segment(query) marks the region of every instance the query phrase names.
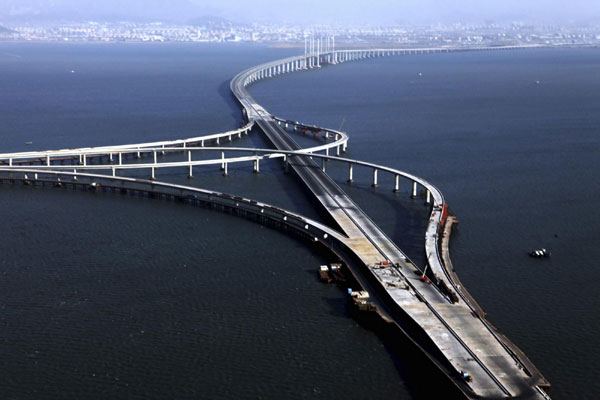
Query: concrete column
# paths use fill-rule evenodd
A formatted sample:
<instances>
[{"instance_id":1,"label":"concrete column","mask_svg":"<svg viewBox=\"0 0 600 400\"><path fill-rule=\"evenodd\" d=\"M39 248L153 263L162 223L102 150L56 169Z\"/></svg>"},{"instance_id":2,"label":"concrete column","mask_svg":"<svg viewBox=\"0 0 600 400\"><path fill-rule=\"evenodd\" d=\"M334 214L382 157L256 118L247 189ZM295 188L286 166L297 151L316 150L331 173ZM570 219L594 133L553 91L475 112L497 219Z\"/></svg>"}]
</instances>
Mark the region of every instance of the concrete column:
<instances>
[{"instance_id":1,"label":"concrete column","mask_svg":"<svg viewBox=\"0 0 600 400\"><path fill-rule=\"evenodd\" d=\"M120 151L118 154L118 159L119 165L122 165L122 154Z\"/></svg>"},{"instance_id":2,"label":"concrete column","mask_svg":"<svg viewBox=\"0 0 600 400\"><path fill-rule=\"evenodd\" d=\"M77 176L75 175L74 174L73 178L76 182L77 179ZM76 172L76 169L73 169L73 173L76 174L77 170Z\"/></svg>"},{"instance_id":3,"label":"concrete column","mask_svg":"<svg viewBox=\"0 0 600 400\"><path fill-rule=\"evenodd\" d=\"M154 164L157 164L157 152L155 151L153 151L153 156Z\"/></svg>"},{"instance_id":4,"label":"concrete column","mask_svg":"<svg viewBox=\"0 0 600 400\"><path fill-rule=\"evenodd\" d=\"M201 147L204 147L204 140L201 140Z\"/></svg>"},{"instance_id":5,"label":"concrete column","mask_svg":"<svg viewBox=\"0 0 600 400\"><path fill-rule=\"evenodd\" d=\"M155 180L156 179L155 176L155 167L152 167L151 170L151 180Z\"/></svg>"},{"instance_id":6,"label":"concrete column","mask_svg":"<svg viewBox=\"0 0 600 400\"><path fill-rule=\"evenodd\" d=\"M191 164L189 166L189 171L188 178L192 178L193 176L193 169ZM191 154L191 150L188 150L188 161L190 164L192 160Z\"/></svg>"},{"instance_id":7,"label":"concrete column","mask_svg":"<svg viewBox=\"0 0 600 400\"><path fill-rule=\"evenodd\" d=\"M228 164L226 161L224 164L223 171L224 169L223 176L228 176Z\"/></svg>"},{"instance_id":8,"label":"concrete column","mask_svg":"<svg viewBox=\"0 0 600 400\"><path fill-rule=\"evenodd\" d=\"M184 148L188 147L186 145L186 143L184 140L183 143L182 147Z\"/></svg>"},{"instance_id":9,"label":"concrete column","mask_svg":"<svg viewBox=\"0 0 600 400\"><path fill-rule=\"evenodd\" d=\"M323 172L325 172L326 166L326 160L325 158L321 158L321 168Z\"/></svg>"},{"instance_id":10,"label":"concrete column","mask_svg":"<svg viewBox=\"0 0 600 400\"><path fill-rule=\"evenodd\" d=\"M413 182L412 191L412 192L411 198L415 198L419 197L417 195L417 182Z\"/></svg>"},{"instance_id":11,"label":"concrete column","mask_svg":"<svg viewBox=\"0 0 600 400\"><path fill-rule=\"evenodd\" d=\"M83 155L83 165L86 166L86 161L87 163L86 158L87 158L86 155Z\"/></svg>"},{"instance_id":12,"label":"concrete column","mask_svg":"<svg viewBox=\"0 0 600 400\"><path fill-rule=\"evenodd\" d=\"M336 156L338 156L339 158L340 154L340 147L342 146L336 146Z\"/></svg>"},{"instance_id":13,"label":"concrete column","mask_svg":"<svg viewBox=\"0 0 600 400\"><path fill-rule=\"evenodd\" d=\"M164 144L161 146L162 148L161 154L164 155L165 155L165 151L164 148L165 150L165 145Z\"/></svg>"},{"instance_id":14,"label":"concrete column","mask_svg":"<svg viewBox=\"0 0 600 400\"><path fill-rule=\"evenodd\" d=\"M193 167L190 163L189 168L188 178L191 178L189 179L193 178Z\"/></svg>"},{"instance_id":15,"label":"concrete column","mask_svg":"<svg viewBox=\"0 0 600 400\"><path fill-rule=\"evenodd\" d=\"M258 173L260 172L259 161L258 157L257 159L254 160L253 172Z\"/></svg>"},{"instance_id":16,"label":"concrete column","mask_svg":"<svg viewBox=\"0 0 600 400\"><path fill-rule=\"evenodd\" d=\"M224 161L225 157L224 152L223 150L221 153L222 164L221 162L221 169L224 170L226 165L226 162Z\"/></svg>"},{"instance_id":17,"label":"concrete column","mask_svg":"<svg viewBox=\"0 0 600 400\"><path fill-rule=\"evenodd\" d=\"M137 158L140 159L141 158L141 154L138 148L137 154Z\"/></svg>"},{"instance_id":18,"label":"concrete column","mask_svg":"<svg viewBox=\"0 0 600 400\"><path fill-rule=\"evenodd\" d=\"M353 164L351 163L349 163L349 177L348 182L350 183L354 182L353 175Z\"/></svg>"},{"instance_id":19,"label":"concrete column","mask_svg":"<svg viewBox=\"0 0 600 400\"><path fill-rule=\"evenodd\" d=\"M328 157L329 153L329 148L326 148L325 151L325 155L327 155Z\"/></svg>"},{"instance_id":20,"label":"concrete column","mask_svg":"<svg viewBox=\"0 0 600 400\"><path fill-rule=\"evenodd\" d=\"M396 174L395 177L395 185L394 192L399 192L399 183L400 175Z\"/></svg>"},{"instance_id":21,"label":"concrete column","mask_svg":"<svg viewBox=\"0 0 600 400\"><path fill-rule=\"evenodd\" d=\"M50 159L50 155L47 155L46 158L46 163L49 167L51 164Z\"/></svg>"},{"instance_id":22,"label":"concrete column","mask_svg":"<svg viewBox=\"0 0 600 400\"><path fill-rule=\"evenodd\" d=\"M113 160L113 153L109 153L109 162L111 162L112 164Z\"/></svg>"},{"instance_id":23,"label":"concrete column","mask_svg":"<svg viewBox=\"0 0 600 400\"><path fill-rule=\"evenodd\" d=\"M219 145L220 143L219 137L217 137L216 140L216 144Z\"/></svg>"},{"instance_id":24,"label":"concrete column","mask_svg":"<svg viewBox=\"0 0 600 400\"><path fill-rule=\"evenodd\" d=\"M426 204L430 204L431 202L431 194L429 190L427 188L426 193Z\"/></svg>"},{"instance_id":25,"label":"concrete column","mask_svg":"<svg viewBox=\"0 0 600 400\"><path fill-rule=\"evenodd\" d=\"M12 158L9 158L9 166L12 167L13 163L13 162Z\"/></svg>"},{"instance_id":26,"label":"concrete column","mask_svg":"<svg viewBox=\"0 0 600 400\"><path fill-rule=\"evenodd\" d=\"M114 166L111 167L112 171L112 176L115 177L116 175L116 170Z\"/></svg>"},{"instance_id":27,"label":"concrete column","mask_svg":"<svg viewBox=\"0 0 600 400\"><path fill-rule=\"evenodd\" d=\"M372 186L375 187L379 187L377 179L378 177L378 171L375 167L373 170L373 182Z\"/></svg>"}]
</instances>

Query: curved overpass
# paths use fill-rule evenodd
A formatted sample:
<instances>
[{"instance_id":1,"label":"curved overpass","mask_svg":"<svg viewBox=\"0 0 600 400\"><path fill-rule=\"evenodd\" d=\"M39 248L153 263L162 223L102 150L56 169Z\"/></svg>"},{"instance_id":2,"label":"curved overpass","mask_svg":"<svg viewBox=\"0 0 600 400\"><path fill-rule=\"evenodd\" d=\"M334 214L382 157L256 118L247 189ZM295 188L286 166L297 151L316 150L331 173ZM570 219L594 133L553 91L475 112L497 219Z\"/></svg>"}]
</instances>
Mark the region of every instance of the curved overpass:
<instances>
[{"instance_id":1,"label":"curved overpass","mask_svg":"<svg viewBox=\"0 0 600 400\"><path fill-rule=\"evenodd\" d=\"M420 347L431 360L450 377L467 397L487 397L549 398L542 389L547 383L531 363L479 315L464 291L446 270L439 253L438 236L442 229L447 210L444 198L437 188L419 177L383 166L351 159L329 156L329 150L335 149L337 156L346 149L348 138L344 133L274 117L251 97L246 87L255 81L284 73L372 57L463 50L442 48L438 49L383 49L339 51L286 58L254 67L240 73L231 81L231 89L243 108L248 124L237 130L214 135L179 140L126 145L49 151L0 154L0 163L7 165L0 170L10 180L18 179L24 182L63 182L66 178L72 185L81 185L79 178L91 180L108 179L107 187L114 187L114 181L124 185L150 185L150 191L173 190L193 196L203 196L204 202L223 206L225 199L230 202L224 206L264 216L265 211L282 223L324 244L345 260L356 279L369 292L378 312L387 320L392 322ZM147 168L152 170L152 179L159 168L187 167L192 175L192 166L220 163L225 172L229 163L252 162L254 170L258 171L259 160L266 158L282 158L287 168L291 167L323 207L338 224L341 232L284 210L240 197L177 185L115 176L118 170ZM417 184L426 188L427 204L433 205L425 240L429 274L434 284L423 283L419 276L424 272L409 259L325 172L325 162L318 166L313 159L332 160L348 164L351 180L353 165L373 169L373 185L377 184L378 171L395 175L397 190L399 177L410 180L413 185L412 194L416 195ZM205 146L205 142L220 145L220 138L230 139L249 132L252 127L259 127L278 150ZM301 148L286 131L290 126L295 130L323 133L326 144L306 149ZM221 158L202 160L193 159L191 155L202 151L220 151ZM159 162L157 154L182 153L188 157L180 161ZM142 156L151 154L153 162L123 162L128 155ZM85 170L112 170L112 176L76 172L77 168ZM226 153L249 152L253 154L239 157L225 157ZM470 382L459 378L464 370L474 378ZM483 51L515 49L503 47L477 49ZM97 164L87 164L88 160L96 159ZM380 261L390 261L391 265L382 265ZM118 156L118 165L114 162L113 155Z\"/></svg>"}]
</instances>

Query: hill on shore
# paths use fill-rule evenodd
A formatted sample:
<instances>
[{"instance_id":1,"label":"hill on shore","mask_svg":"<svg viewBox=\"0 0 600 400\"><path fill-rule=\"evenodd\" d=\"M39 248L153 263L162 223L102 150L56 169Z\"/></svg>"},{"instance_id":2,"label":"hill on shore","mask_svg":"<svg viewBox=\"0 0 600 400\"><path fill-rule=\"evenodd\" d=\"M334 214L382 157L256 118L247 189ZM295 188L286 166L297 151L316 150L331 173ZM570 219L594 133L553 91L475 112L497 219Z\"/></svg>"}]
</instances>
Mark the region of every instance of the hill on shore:
<instances>
[{"instance_id":1,"label":"hill on shore","mask_svg":"<svg viewBox=\"0 0 600 400\"><path fill-rule=\"evenodd\" d=\"M10 34L15 33L17 32L11 29L7 28L6 28L0 25L0 34Z\"/></svg>"}]
</instances>

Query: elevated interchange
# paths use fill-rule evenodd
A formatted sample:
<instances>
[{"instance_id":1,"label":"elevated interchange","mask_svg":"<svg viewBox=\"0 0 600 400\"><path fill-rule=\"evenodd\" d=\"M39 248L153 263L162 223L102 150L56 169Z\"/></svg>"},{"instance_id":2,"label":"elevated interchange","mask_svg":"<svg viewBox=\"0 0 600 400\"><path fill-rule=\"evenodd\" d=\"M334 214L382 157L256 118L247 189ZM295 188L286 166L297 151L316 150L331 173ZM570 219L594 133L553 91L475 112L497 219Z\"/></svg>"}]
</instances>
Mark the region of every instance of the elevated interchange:
<instances>
[{"instance_id":1,"label":"elevated interchange","mask_svg":"<svg viewBox=\"0 0 600 400\"><path fill-rule=\"evenodd\" d=\"M0 154L0 173L7 174L5 179L19 179L25 182L39 181L43 182L87 179L93 184L100 179L127 185L148 185L154 190L159 188L193 193L192 197L202 195L205 202L213 203L218 199L229 199L228 207L264 214L266 209L274 213L270 217L303 232L314 240L322 242L344 260L361 286L370 293L379 314L388 321L397 325L457 386L468 398L549 398L543 388L550 386L523 353L487 322L464 288L457 283L442 261L438 237L443 230L448 208L440 191L423 179L401 171L370 163L339 157L346 149L348 138L345 133L276 118L254 100L245 88L253 82L284 73L379 56L458 51L462 50L441 48L437 49L393 49L347 50L302 55L259 65L242 72L231 81L231 89L243 108L248 124L237 130L221 134L171 141L50 151ZM378 172L394 174L396 191L401 178L411 180L413 197L417 195L417 184L426 189L426 202L432 209L425 239L428 273L433 283L429 284L420 279L424 271L409 259L402 251L325 172L325 159L348 164L351 181L353 165L373 169L373 185L377 184ZM155 181L155 170L162 168L187 167L191 176L193 166L219 164L226 174L229 163L252 162L254 171L258 172L260 159L281 158L299 177L340 228L341 232L312 220L278 208L238 197L190 187ZM249 131L258 126L277 149L206 147L206 143L220 144L222 139L231 140ZM302 149L285 130L290 127L295 131L318 133L326 140L324 145ZM115 172L127 169L151 169L151 180L117 177ZM208 151L221 152L221 158L198 160L191 155ZM184 154L184 160L159 162L158 156L168 153ZM122 160L128 156L141 157L145 154L152 156L152 162L137 161L128 163ZM80 170L111 170L111 176L85 173ZM501 47L477 49L483 51L517 49ZM235 157L225 157L226 153L252 153ZM466 371L472 379L461 379ZM335 150L336 156L328 155L331 149ZM322 159L318 166L314 159ZM94 158L97 163L87 163Z\"/></svg>"}]
</instances>

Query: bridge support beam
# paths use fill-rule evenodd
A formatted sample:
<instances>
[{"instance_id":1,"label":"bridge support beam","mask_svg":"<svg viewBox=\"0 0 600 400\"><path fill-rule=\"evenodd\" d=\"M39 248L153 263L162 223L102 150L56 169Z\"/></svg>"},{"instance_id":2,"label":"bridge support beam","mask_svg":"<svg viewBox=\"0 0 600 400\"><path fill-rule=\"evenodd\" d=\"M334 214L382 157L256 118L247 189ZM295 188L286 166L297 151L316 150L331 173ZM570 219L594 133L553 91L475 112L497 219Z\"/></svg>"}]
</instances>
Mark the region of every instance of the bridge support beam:
<instances>
[{"instance_id":1,"label":"bridge support beam","mask_svg":"<svg viewBox=\"0 0 600 400\"><path fill-rule=\"evenodd\" d=\"M416 198L418 197L417 192L417 182L415 182L413 181L412 187L412 191L411 198Z\"/></svg>"},{"instance_id":2,"label":"bridge support beam","mask_svg":"<svg viewBox=\"0 0 600 400\"><path fill-rule=\"evenodd\" d=\"M373 182L372 187L378 187L378 171L375 167L373 170Z\"/></svg>"},{"instance_id":3,"label":"bridge support beam","mask_svg":"<svg viewBox=\"0 0 600 400\"><path fill-rule=\"evenodd\" d=\"M350 183L354 182L353 175L353 164L351 163L349 163L349 178L347 182Z\"/></svg>"}]
</instances>

